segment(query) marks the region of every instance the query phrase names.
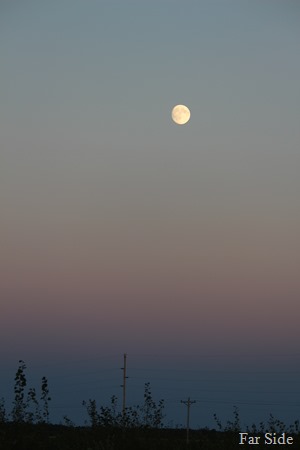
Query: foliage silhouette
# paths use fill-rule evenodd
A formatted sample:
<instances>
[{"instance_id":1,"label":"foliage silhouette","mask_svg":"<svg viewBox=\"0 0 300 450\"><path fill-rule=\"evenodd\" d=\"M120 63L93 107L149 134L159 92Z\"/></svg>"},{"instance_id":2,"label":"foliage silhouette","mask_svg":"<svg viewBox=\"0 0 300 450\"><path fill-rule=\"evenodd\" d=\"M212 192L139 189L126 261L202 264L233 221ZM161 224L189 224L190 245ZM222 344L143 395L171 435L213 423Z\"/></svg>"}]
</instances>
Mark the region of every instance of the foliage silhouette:
<instances>
[{"instance_id":1,"label":"foliage silhouette","mask_svg":"<svg viewBox=\"0 0 300 450\"><path fill-rule=\"evenodd\" d=\"M1 398L0 399L0 423L5 423L7 419L6 415L5 400L3 397Z\"/></svg>"},{"instance_id":2,"label":"foliage silhouette","mask_svg":"<svg viewBox=\"0 0 300 450\"><path fill-rule=\"evenodd\" d=\"M35 388L29 388L25 398L25 389L27 385L27 381L25 372L26 370L26 365L24 361L20 359L18 369L15 376L14 394L15 394L12 410L10 416L13 422L18 423L49 423L49 402L51 398L49 395L48 381L45 375L42 379L40 400L42 401L42 408L37 398L37 394ZM1 411L0 413L0 421L1 419Z\"/></svg>"},{"instance_id":3,"label":"foliage silhouette","mask_svg":"<svg viewBox=\"0 0 300 450\"><path fill-rule=\"evenodd\" d=\"M7 450L112 450L161 450L181 450L186 449L186 431L183 427L169 428L164 425L164 400L154 401L152 395L150 383L145 383L143 401L142 405L126 408L124 415L118 409L118 400L116 396L112 396L110 405L97 407L96 399L82 402L88 414L89 426L77 427L68 417L64 415L64 424L56 425L50 423L49 410L50 399L47 377L42 378L40 398L35 389L27 387L26 368L24 361L20 360L18 369L15 376L13 407L11 413L7 415L4 398L0 398L0 449ZM253 424L249 427L242 427L238 407L233 407L233 418L227 421L224 426L215 413L214 417L217 424L218 431L210 429L190 430L190 438L189 449L216 450L236 449L240 448L238 434L241 430L261 436L266 432L273 432L277 433L286 432L294 437L294 448L300 448L299 420L288 426L271 414L266 424L262 422L257 426Z\"/></svg>"},{"instance_id":4,"label":"foliage silhouette","mask_svg":"<svg viewBox=\"0 0 300 450\"><path fill-rule=\"evenodd\" d=\"M117 412L117 404L118 400L116 396L111 396L111 403L110 407L103 407L102 405L98 411L97 407L96 400L89 399L89 402L83 401L82 403L85 407L90 420L91 427L108 427L143 428L159 428L163 427L163 420L164 416L163 412L164 408L164 400L159 400L158 404L153 400L150 386L150 382L145 383L144 392L144 404L141 406L138 405L134 407L126 407L124 416L121 412Z\"/></svg>"}]
</instances>

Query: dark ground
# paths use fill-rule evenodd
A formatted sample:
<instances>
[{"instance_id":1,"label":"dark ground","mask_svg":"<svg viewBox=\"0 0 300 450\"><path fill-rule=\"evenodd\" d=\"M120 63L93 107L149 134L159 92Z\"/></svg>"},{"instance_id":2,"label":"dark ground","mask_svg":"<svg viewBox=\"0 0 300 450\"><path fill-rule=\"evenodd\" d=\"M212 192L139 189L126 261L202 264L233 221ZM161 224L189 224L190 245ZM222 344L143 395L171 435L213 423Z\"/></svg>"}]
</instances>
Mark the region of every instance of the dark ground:
<instances>
[{"instance_id":1,"label":"dark ground","mask_svg":"<svg viewBox=\"0 0 300 450\"><path fill-rule=\"evenodd\" d=\"M125 429L105 427L70 427L61 425L1 423L0 428L0 450L130 450L179 450L187 448L186 440L186 429ZM253 445L246 445L242 447L239 443L239 432L207 430L190 430L190 440L188 448L203 450L215 449L230 450L246 448L253 449ZM300 435L288 434L294 438L293 445L276 445L276 449L300 449ZM275 448L268 445L261 444L254 447L258 449L265 448ZM264 441L263 435L260 442Z\"/></svg>"}]
</instances>

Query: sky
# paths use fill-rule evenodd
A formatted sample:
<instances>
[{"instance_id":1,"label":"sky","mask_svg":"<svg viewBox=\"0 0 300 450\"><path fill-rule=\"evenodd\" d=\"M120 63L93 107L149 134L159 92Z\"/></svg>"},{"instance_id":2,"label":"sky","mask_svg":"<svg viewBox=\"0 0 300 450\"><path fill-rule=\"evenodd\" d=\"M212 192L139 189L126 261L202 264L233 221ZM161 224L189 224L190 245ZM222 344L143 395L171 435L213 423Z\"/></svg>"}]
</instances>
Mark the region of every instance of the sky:
<instances>
[{"instance_id":1,"label":"sky","mask_svg":"<svg viewBox=\"0 0 300 450\"><path fill-rule=\"evenodd\" d=\"M300 393L297 381L300 371L299 332L300 256L300 125L300 59L299 2L220 0L125 0L60 0L0 2L0 43L1 65L0 90L0 314L1 396L11 400L14 376L20 359L25 360L33 383L45 374L52 389L52 421L57 421L65 414L77 423L84 421L81 400L95 397L105 404L114 393L121 398L123 354L128 353L128 404L140 401L144 382L150 381L155 399L165 398L170 423L185 423L185 410L179 400L196 399L191 415L191 427L213 425L212 413L229 420L233 405L238 405L246 422L265 420L271 412L290 423L299 417ZM186 104L192 113L189 123L180 126L171 121L171 110L175 104Z\"/></svg>"}]
</instances>

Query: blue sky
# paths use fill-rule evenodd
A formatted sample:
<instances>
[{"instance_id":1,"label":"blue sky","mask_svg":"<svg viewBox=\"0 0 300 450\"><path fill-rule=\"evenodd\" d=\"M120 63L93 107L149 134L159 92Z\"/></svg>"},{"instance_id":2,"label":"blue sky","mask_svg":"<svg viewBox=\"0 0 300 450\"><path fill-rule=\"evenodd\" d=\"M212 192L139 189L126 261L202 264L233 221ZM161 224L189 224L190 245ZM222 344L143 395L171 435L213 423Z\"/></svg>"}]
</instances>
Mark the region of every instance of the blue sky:
<instances>
[{"instance_id":1,"label":"blue sky","mask_svg":"<svg viewBox=\"0 0 300 450\"><path fill-rule=\"evenodd\" d=\"M153 371L153 395L169 401L168 420L184 423L180 397L196 397L198 415L192 418L194 426L210 424L213 411L228 418L233 405L244 400L245 421L264 420L271 411L289 421L296 419L292 403L300 402L293 376L299 369L299 293L300 215L299 148L300 58L299 7L296 2L252 1L170 1L30 0L26 2L2 2L0 9L1 96L0 109L0 185L1 227L0 346L6 371L3 396L9 397L18 359L24 359L35 378L40 371L67 393L57 395L70 418L81 421L80 414L67 407L75 396L67 392L69 370L80 373L82 387L93 384L87 373L119 367L124 351L128 354L141 378L138 383L149 381L148 363ZM171 120L171 108L181 102L192 110L189 124L177 127ZM196 380L203 366L203 355L209 355L209 383L202 379L203 393ZM158 378L168 378L171 367L183 381L181 389L175 380L158 385ZM110 391L103 389L99 395L106 402L122 382L117 377ZM240 364L257 375L248 382L240 372ZM78 387L78 404L92 394ZM131 400L139 397L140 387L132 383ZM258 389L257 406L251 405L252 391ZM217 374L227 372L232 389ZM278 383L270 394L265 393L267 384ZM223 391L218 405L212 391ZM191 371L191 379L182 371L181 367ZM155 355L150 364L145 355ZM101 361L101 355L114 355ZM207 407L201 411L201 398Z\"/></svg>"}]
</instances>

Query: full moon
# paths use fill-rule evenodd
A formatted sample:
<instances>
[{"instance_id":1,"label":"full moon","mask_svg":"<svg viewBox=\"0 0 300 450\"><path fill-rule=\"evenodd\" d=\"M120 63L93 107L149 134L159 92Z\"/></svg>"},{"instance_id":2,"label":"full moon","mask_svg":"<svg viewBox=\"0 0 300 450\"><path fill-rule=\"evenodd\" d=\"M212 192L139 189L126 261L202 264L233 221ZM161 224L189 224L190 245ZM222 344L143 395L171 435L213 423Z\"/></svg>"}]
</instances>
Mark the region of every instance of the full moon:
<instances>
[{"instance_id":1,"label":"full moon","mask_svg":"<svg viewBox=\"0 0 300 450\"><path fill-rule=\"evenodd\" d=\"M179 125L181 125L185 124L189 121L190 117L190 110L184 105L176 105L172 110L172 118L175 123Z\"/></svg>"}]
</instances>

